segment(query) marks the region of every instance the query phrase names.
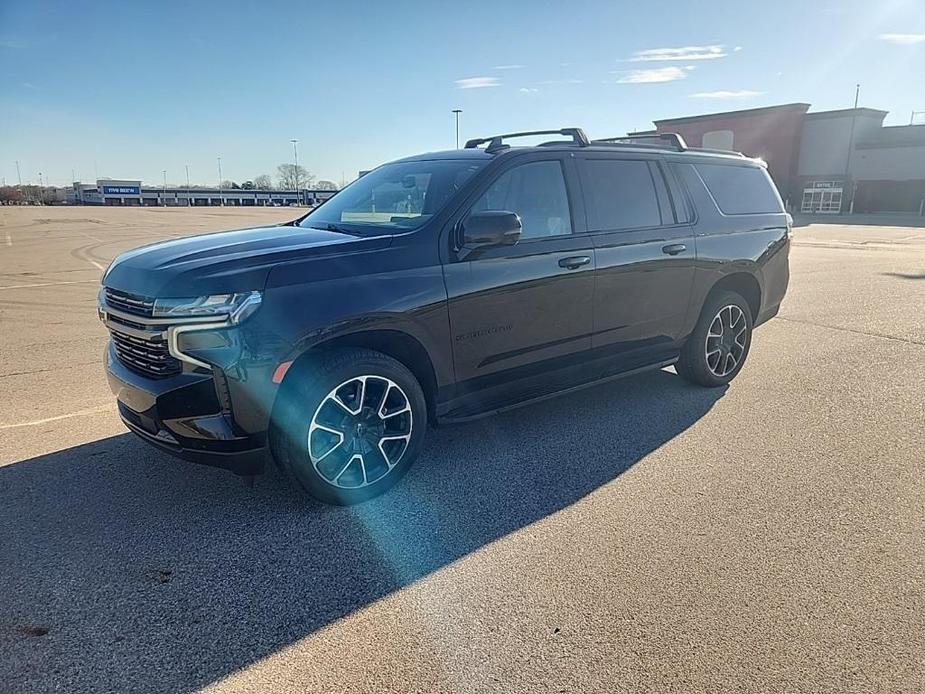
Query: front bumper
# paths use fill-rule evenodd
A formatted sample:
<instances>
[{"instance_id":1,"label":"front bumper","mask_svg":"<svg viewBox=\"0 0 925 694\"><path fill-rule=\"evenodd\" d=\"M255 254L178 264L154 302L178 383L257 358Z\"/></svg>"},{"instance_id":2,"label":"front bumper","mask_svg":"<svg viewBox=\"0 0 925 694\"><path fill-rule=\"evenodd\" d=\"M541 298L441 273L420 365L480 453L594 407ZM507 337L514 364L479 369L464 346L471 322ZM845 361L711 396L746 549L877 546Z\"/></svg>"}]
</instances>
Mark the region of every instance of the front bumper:
<instances>
[{"instance_id":1,"label":"front bumper","mask_svg":"<svg viewBox=\"0 0 925 694\"><path fill-rule=\"evenodd\" d=\"M224 468L241 475L258 474L264 470L266 455L266 432L262 430L248 432L237 422L230 408L223 406L215 378L225 379L221 373L187 371L162 379L147 378L126 367L119 359L110 340L105 357L108 382L117 399L120 416L127 427L145 441L168 453L192 462Z\"/></svg>"}]
</instances>

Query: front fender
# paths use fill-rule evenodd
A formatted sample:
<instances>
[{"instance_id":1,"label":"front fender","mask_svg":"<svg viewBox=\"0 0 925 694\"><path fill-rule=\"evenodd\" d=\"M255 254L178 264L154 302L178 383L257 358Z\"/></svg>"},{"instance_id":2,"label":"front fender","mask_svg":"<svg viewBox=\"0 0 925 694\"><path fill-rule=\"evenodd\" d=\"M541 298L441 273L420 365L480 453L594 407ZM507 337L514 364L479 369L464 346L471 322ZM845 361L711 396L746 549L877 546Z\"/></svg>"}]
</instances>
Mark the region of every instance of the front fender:
<instances>
[{"instance_id":1,"label":"front fender","mask_svg":"<svg viewBox=\"0 0 925 694\"><path fill-rule=\"evenodd\" d=\"M259 316L261 325L287 347L279 361L292 360L323 343L363 332L389 330L410 336L424 348L431 359L438 385L445 385L453 380L447 298L442 269L439 264L410 267L406 264L407 259L389 251L377 257L377 273L364 273L360 267L356 271L325 279L274 287L271 278Z\"/></svg>"}]
</instances>

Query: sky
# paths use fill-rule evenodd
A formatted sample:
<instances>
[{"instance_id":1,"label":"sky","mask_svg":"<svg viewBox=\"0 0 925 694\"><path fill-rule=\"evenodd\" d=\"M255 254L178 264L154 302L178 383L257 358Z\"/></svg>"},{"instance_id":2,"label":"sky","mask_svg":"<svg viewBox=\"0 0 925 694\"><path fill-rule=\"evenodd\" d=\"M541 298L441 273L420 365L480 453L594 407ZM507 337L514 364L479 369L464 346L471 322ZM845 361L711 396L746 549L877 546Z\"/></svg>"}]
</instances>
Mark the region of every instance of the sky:
<instances>
[{"instance_id":1,"label":"sky","mask_svg":"<svg viewBox=\"0 0 925 694\"><path fill-rule=\"evenodd\" d=\"M220 155L223 177L238 181L276 172L276 165L293 161L292 139L298 139L299 162L318 178L338 182L393 158L455 147L454 108L460 108L460 140L502 132L581 126L594 138L650 128L656 119L801 101L818 111L850 107L860 82L860 105L890 111L886 124L907 124L913 111L925 111L925 0L702 1L650 2L457 2L388 0L384 2L173 1L19 2L0 0L0 174L7 184L17 183L16 160L24 183L46 179L57 186L102 177L140 179L151 184L184 183L187 165L192 183L215 185Z\"/></svg>"}]
</instances>

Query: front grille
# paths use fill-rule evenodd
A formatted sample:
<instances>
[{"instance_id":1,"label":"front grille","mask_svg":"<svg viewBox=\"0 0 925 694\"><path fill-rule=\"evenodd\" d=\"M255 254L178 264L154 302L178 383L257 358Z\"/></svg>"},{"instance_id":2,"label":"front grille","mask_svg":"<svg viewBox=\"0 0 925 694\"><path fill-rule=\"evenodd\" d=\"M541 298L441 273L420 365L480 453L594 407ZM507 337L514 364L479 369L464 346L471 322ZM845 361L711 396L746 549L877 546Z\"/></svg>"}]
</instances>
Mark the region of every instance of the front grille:
<instances>
[{"instance_id":1,"label":"front grille","mask_svg":"<svg viewBox=\"0 0 925 694\"><path fill-rule=\"evenodd\" d=\"M117 290L107 287L105 291L106 303L113 308L128 313L141 316L152 317L155 299Z\"/></svg>"},{"instance_id":2,"label":"front grille","mask_svg":"<svg viewBox=\"0 0 925 694\"><path fill-rule=\"evenodd\" d=\"M182 369L181 363L169 353L168 346L161 333L156 333L148 337L140 337L110 329L110 333L117 356L122 363L129 368L150 378L162 378L180 373Z\"/></svg>"},{"instance_id":3,"label":"front grille","mask_svg":"<svg viewBox=\"0 0 925 694\"><path fill-rule=\"evenodd\" d=\"M137 330L148 330L148 325L121 317L111 313L107 315L108 321Z\"/></svg>"}]
</instances>

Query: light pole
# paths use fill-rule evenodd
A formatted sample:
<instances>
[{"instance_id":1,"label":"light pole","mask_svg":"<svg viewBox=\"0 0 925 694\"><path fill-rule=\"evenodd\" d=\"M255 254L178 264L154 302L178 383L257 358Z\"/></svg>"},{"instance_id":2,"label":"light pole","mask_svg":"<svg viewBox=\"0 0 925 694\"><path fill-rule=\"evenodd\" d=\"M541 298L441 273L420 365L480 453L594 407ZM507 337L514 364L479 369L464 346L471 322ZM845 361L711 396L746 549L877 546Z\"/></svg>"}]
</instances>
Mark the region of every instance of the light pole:
<instances>
[{"instance_id":1,"label":"light pole","mask_svg":"<svg viewBox=\"0 0 925 694\"><path fill-rule=\"evenodd\" d=\"M218 186L220 198L220 205L224 207L224 202L222 188L222 179L221 158L219 155L217 158L218 163L218 167L219 181Z\"/></svg>"},{"instance_id":2,"label":"light pole","mask_svg":"<svg viewBox=\"0 0 925 694\"><path fill-rule=\"evenodd\" d=\"M16 162L17 178L19 187L23 186L22 185L20 169L20 164L19 160L16 160Z\"/></svg>"},{"instance_id":3,"label":"light pole","mask_svg":"<svg viewBox=\"0 0 925 694\"><path fill-rule=\"evenodd\" d=\"M301 203L301 195L299 189L299 175L298 154L297 149L298 139L292 139L289 141L293 144L294 158L294 167L295 187L297 195L297 203Z\"/></svg>"},{"instance_id":4,"label":"light pole","mask_svg":"<svg viewBox=\"0 0 925 694\"><path fill-rule=\"evenodd\" d=\"M163 194L162 198L164 207L167 205L167 198L166 200L167 192L167 187L166 170L162 170L163 178Z\"/></svg>"},{"instance_id":5,"label":"light pole","mask_svg":"<svg viewBox=\"0 0 925 694\"><path fill-rule=\"evenodd\" d=\"M457 108L452 111L455 115L456 137L456 149L459 149L459 114L462 113L462 110Z\"/></svg>"},{"instance_id":6,"label":"light pole","mask_svg":"<svg viewBox=\"0 0 925 694\"><path fill-rule=\"evenodd\" d=\"M190 189L189 168L188 163L185 167L187 188L187 206L192 206L191 193Z\"/></svg>"},{"instance_id":7,"label":"light pole","mask_svg":"<svg viewBox=\"0 0 925 694\"><path fill-rule=\"evenodd\" d=\"M845 171L845 175L846 181L850 181L850 193L849 214L853 214L854 210L855 196L857 187L853 177L850 173L850 168L852 155L853 141L859 97L860 85L858 82L856 89L854 104L854 108L850 125L846 158Z\"/></svg>"}]
</instances>

